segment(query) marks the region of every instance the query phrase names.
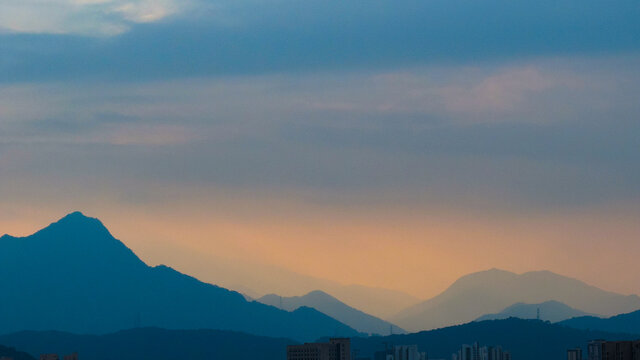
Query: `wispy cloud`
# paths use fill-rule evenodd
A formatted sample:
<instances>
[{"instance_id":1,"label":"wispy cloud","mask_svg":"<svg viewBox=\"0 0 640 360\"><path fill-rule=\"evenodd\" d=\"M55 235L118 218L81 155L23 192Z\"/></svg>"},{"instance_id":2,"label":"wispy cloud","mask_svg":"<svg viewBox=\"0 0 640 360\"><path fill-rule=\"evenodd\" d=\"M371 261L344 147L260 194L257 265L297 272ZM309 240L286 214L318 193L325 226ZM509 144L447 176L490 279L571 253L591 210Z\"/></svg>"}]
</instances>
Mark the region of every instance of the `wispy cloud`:
<instances>
[{"instance_id":1,"label":"wispy cloud","mask_svg":"<svg viewBox=\"0 0 640 360\"><path fill-rule=\"evenodd\" d=\"M54 34L107 35L116 35L127 31L133 24L154 22L175 14L185 9L190 4L190 0L3 0L0 4L0 28L10 32L21 33Z\"/></svg>"}]
</instances>

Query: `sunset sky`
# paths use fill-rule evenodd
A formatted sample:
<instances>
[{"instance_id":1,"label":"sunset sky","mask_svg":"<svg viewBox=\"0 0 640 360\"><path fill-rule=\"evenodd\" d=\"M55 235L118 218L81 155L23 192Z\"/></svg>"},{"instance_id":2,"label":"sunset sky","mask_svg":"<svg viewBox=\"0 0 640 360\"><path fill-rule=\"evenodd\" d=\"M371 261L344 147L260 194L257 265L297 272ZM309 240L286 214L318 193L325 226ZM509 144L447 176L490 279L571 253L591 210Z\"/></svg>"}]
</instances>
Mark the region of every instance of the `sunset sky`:
<instances>
[{"instance_id":1,"label":"sunset sky","mask_svg":"<svg viewBox=\"0 0 640 360\"><path fill-rule=\"evenodd\" d=\"M166 264L210 282L242 286L232 273L209 272L206 264L241 264L258 278L272 276L282 269L319 278L400 290L424 299L437 294L463 274L496 267L517 272L546 269L616 292L640 294L640 4L636 0L582 1L579 9L569 0L412 0L347 2L336 0L54 0L4 0L0 2L0 233L28 235L74 210L101 219L110 230L150 264Z\"/></svg>"}]
</instances>

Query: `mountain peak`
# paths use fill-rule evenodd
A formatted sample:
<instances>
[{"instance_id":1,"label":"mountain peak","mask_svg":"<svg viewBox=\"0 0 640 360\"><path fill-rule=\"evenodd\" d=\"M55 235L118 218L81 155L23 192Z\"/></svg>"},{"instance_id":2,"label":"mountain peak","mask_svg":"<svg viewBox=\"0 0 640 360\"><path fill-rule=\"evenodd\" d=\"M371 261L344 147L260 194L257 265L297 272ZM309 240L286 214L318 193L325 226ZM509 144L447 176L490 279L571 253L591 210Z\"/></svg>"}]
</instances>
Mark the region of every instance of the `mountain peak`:
<instances>
[{"instance_id":1,"label":"mountain peak","mask_svg":"<svg viewBox=\"0 0 640 360\"><path fill-rule=\"evenodd\" d=\"M75 211L68 214L56 222L57 223L64 223L71 222L75 223L82 222L87 222L98 221L98 219L89 217L83 214L83 213L79 211Z\"/></svg>"},{"instance_id":2,"label":"mountain peak","mask_svg":"<svg viewBox=\"0 0 640 360\"><path fill-rule=\"evenodd\" d=\"M108 230L99 219L86 216L81 211L76 211L71 213L70 213L59 220L51 224L40 232L60 232L68 234L70 233L99 234L105 236L112 237Z\"/></svg>"}]
</instances>

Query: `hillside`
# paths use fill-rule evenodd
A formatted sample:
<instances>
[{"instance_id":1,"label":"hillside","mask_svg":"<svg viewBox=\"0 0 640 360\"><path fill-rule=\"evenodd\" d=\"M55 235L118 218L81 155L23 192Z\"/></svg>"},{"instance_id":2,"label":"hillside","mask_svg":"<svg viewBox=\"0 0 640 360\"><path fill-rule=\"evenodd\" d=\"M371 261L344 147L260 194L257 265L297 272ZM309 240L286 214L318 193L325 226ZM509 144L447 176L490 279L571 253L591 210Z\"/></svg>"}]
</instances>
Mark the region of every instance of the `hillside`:
<instances>
[{"instance_id":1,"label":"hillside","mask_svg":"<svg viewBox=\"0 0 640 360\"><path fill-rule=\"evenodd\" d=\"M519 302L528 303L539 303L554 300L588 313L608 316L640 309L640 297L635 295L627 296L605 291L575 279L566 277L547 271L540 271L518 274L496 269L470 274L459 279L440 295L405 310L393 317L391 321L409 331L415 331L438 328L472 321L483 315L497 313L509 306Z\"/></svg>"},{"instance_id":2,"label":"hillside","mask_svg":"<svg viewBox=\"0 0 640 360\"><path fill-rule=\"evenodd\" d=\"M9 358L15 360L35 360L35 356L32 356L27 353L20 351L19 351L14 348L0 345L0 358Z\"/></svg>"},{"instance_id":3,"label":"hillside","mask_svg":"<svg viewBox=\"0 0 640 360\"><path fill-rule=\"evenodd\" d=\"M257 353L262 360L283 360L286 356L286 345L298 343L290 339L264 337L229 331L211 330L170 330L155 328L137 328L104 335L79 335L62 332L39 332L29 331L0 336L0 343L22 348L34 356L44 353L66 354L76 352L81 360L135 360L146 359L165 360L186 359L195 360L255 358Z\"/></svg>"},{"instance_id":4,"label":"hillside","mask_svg":"<svg viewBox=\"0 0 640 360\"><path fill-rule=\"evenodd\" d=\"M380 319L349 306L328 294L321 291L313 291L303 296L295 297L282 297L273 294L265 296L257 300L262 303L280 308L289 311L293 311L301 307L305 306L313 308L355 329L360 332L371 334L386 335L393 331L393 333L404 333L404 330L386 321Z\"/></svg>"},{"instance_id":5,"label":"hillside","mask_svg":"<svg viewBox=\"0 0 640 360\"><path fill-rule=\"evenodd\" d=\"M584 316L588 314L586 313L568 306L560 302L554 301L549 301L537 304L532 304L518 303L510 306L498 313L494 314L488 314L480 317L475 321L506 319L510 317L515 317L523 319L537 319L539 310L540 320L556 322L580 316Z\"/></svg>"},{"instance_id":6,"label":"hillside","mask_svg":"<svg viewBox=\"0 0 640 360\"><path fill-rule=\"evenodd\" d=\"M82 360L135 360L142 359L171 360L181 358L193 360L259 358L263 360L281 360L285 358L287 345L297 343L293 340L249 335L237 332L214 330L169 330L154 328L139 328L103 335L80 335L58 332L21 332L0 336L0 343L21 348L33 355L46 352L63 353L78 352ZM597 338L615 340L633 339L640 336L574 329L541 321L512 319L475 322L441 329L410 334L379 337L361 337L352 339L352 348L362 357L371 356L386 345L417 344L421 351L426 351L430 358L448 359L463 344L470 344L476 341L484 345L500 345L511 352L515 360L566 360L566 349L579 346L584 349L589 340Z\"/></svg>"},{"instance_id":7,"label":"hillside","mask_svg":"<svg viewBox=\"0 0 640 360\"><path fill-rule=\"evenodd\" d=\"M640 310L630 313L622 314L607 318L601 318L589 316L578 317L559 322L558 324L579 329L588 329L613 332L625 332L629 333L640 334Z\"/></svg>"},{"instance_id":8,"label":"hillside","mask_svg":"<svg viewBox=\"0 0 640 360\"><path fill-rule=\"evenodd\" d=\"M289 337L301 340L311 340L324 335L337 335L352 336L358 334L355 330L311 308L300 308L292 313L259 303L246 301L241 294L197 280L165 266L149 267L121 242L115 239L99 220L86 217L80 213L73 213L33 235L23 238L4 236L0 239L0 287L13 290L4 293L0 310L0 334L24 330L57 330L81 333L107 333L139 325L178 329L192 329L205 328L234 330L261 335Z\"/></svg>"},{"instance_id":9,"label":"hillside","mask_svg":"<svg viewBox=\"0 0 640 360\"><path fill-rule=\"evenodd\" d=\"M589 340L595 339L622 340L640 338L636 335L610 333L599 331L578 330L542 321L511 318L511 319L474 322L435 330L409 334L355 339L351 349L358 349L361 356L370 356L376 351L384 349L385 344L417 344L420 350L428 353L429 358L442 359L450 359L452 354L463 344L471 344L476 341L484 345L500 345L512 353L513 359L522 360L566 360L566 349L580 347L586 352L586 346Z\"/></svg>"}]
</instances>

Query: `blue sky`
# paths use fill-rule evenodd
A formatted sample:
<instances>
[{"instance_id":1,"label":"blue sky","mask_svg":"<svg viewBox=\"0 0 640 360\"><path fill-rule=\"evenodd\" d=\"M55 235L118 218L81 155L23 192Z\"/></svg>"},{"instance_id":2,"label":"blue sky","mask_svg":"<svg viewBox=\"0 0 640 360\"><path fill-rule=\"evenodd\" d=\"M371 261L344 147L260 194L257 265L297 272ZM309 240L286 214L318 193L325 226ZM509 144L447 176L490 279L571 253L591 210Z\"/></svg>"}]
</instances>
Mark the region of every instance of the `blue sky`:
<instances>
[{"instance_id":1,"label":"blue sky","mask_svg":"<svg viewBox=\"0 0 640 360\"><path fill-rule=\"evenodd\" d=\"M83 209L91 215L117 220L122 211L151 214L157 207L182 209L179 204L222 217L218 203L253 214L239 223L255 227L275 203L308 210L308 218L321 219L329 213L358 218L362 212L394 208L401 214L446 214L446 218L475 221L491 215L493 228L509 227L524 218L551 216L594 235L583 239L586 248L611 239L589 228L583 214L599 214L607 225L620 220L617 246L632 246L640 230L629 218L640 215L640 104L640 4L636 1L566 1L448 0L346 2L342 1L56 0L6 0L0 4L0 195L5 200L0 206L5 231L25 232L56 213ZM621 260L610 274L566 267L559 258L542 253L525 264L494 259L470 262L468 267L446 270L421 264L398 270L397 278L408 272L442 271L433 284L413 293L425 294L464 272L496 266L525 271L546 267L608 285L621 269L639 270L631 258ZM155 232L124 228L123 233L156 261L188 263L151 248ZM258 253L251 259L324 278L332 274ZM356 275L348 281L395 287L395 281ZM576 244L559 232L557 250L543 240L550 251L570 251ZM487 251L498 251L502 245L489 230L479 241L487 242ZM640 281L630 275L613 286L619 291L640 292L627 283ZM546 237L555 219L535 224ZM214 238L196 245L211 252L218 244ZM437 240L417 241L418 245L438 248ZM447 248L439 256L453 260L456 251ZM394 236L378 240L390 247L398 240ZM169 247L180 248L181 241L167 237ZM333 235L339 238L351 236L346 228ZM518 239L522 230L512 230L507 237ZM416 231L416 238L434 236ZM504 258L518 256L505 250ZM420 228L420 219L408 227Z\"/></svg>"}]
</instances>

